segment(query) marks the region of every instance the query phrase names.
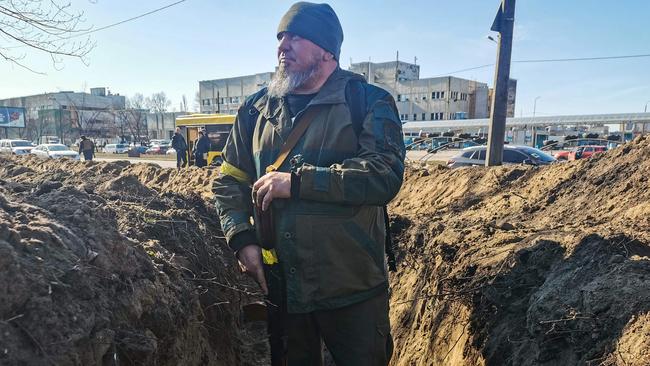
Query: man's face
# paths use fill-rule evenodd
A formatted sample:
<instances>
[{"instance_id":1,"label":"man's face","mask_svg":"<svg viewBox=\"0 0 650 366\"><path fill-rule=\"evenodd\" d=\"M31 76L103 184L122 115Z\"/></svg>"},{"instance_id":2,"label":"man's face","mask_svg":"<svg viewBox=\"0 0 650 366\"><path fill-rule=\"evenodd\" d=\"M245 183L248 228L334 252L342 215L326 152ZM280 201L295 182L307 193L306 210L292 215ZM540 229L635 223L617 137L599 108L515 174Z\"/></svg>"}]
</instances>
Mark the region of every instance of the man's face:
<instances>
[{"instance_id":1,"label":"man's face","mask_svg":"<svg viewBox=\"0 0 650 366\"><path fill-rule=\"evenodd\" d=\"M275 73L268 87L269 95L276 97L281 97L298 89L318 77L326 51L308 40L288 32L285 32L279 35L278 54L279 68L277 73Z\"/></svg>"},{"instance_id":2,"label":"man's face","mask_svg":"<svg viewBox=\"0 0 650 366\"><path fill-rule=\"evenodd\" d=\"M315 67L322 59L325 51L314 43L297 35L288 32L284 32L280 34L277 54L280 68L284 68L288 73L305 72Z\"/></svg>"}]
</instances>

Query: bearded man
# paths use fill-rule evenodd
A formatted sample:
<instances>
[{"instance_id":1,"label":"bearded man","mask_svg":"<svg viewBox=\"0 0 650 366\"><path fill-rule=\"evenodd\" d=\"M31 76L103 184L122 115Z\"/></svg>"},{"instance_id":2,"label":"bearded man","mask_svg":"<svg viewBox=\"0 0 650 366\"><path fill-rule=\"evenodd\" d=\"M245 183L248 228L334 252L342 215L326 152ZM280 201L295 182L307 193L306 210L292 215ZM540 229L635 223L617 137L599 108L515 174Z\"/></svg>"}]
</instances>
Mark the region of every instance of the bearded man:
<instances>
[{"instance_id":1,"label":"bearded man","mask_svg":"<svg viewBox=\"0 0 650 366\"><path fill-rule=\"evenodd\" d=\"M338 18L330 5L300 2L293 5L282 18L277 31L279 67L268 87L249 97L240 108L230 136L223 151L223 164L212 186L223 231L243 270L254 278L267 296L273 365L321 365L323 341L338 366L355 365L388 365L392 352L388 307L388 274L384 253L386 230L384 206L396 195L402 184L405 151L400 121L393 97L384 90L366 83L362 76L340 69L338 61L344 35ZM289 142L293 130L302 124L306 129L294 142ZM277 159L287 148L289 160Z\"/></svg>"}]
</instances>

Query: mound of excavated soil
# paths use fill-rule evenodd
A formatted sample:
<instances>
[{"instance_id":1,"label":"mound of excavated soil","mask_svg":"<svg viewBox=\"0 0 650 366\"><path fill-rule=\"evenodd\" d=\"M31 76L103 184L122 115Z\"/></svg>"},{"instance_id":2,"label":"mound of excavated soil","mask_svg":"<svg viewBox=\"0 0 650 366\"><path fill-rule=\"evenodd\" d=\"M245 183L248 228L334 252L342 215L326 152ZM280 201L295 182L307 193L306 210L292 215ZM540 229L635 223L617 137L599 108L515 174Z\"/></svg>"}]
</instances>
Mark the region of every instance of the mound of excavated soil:
<instances>
[{"instance_id":1,"label":"mound of excavated soil","mask_svg":"<svg viewBox=\"0 0 650 366\"><path fill-rule=\"evenodd\" d=\"M650 139L639 138L633 142L595 158L540 168L517 166L488 168L480 167L452 170L443 167L408 171L403 189L391 206L393 233L398 239L399 271L392 279L391 317L396 344L395 365L650 365L650 191L647 186L650 175Z\"/></svg>"},{"instance_id":2,"label":"mound of excavated soil","mask_svg":"<svg viewBox=\"0 0 650 366\"><path fill-rule=\"evenodd\" d=\"M190 169L180 172L144 164L132 165L127 162L95 162L45 161L30 157L0 158L0 365L227 365L256 364L266 356L255 349L264 349L263 339L249 339L239 319L241 301L248 302L256 288L240 275L226 246L210 201L209 183L216 171L208 169Z\"/></svg>"},{"instance_id":3,"label":"mound of excavated soil","mask_svg":"<svg viewBox=\"0 0 650 366\"><path fill-rule=\"evenodd\" d=\"M449 170L443 167L408 170L403 189L390 207L399 269L392 277L391 317L396 346L392 365L650 365L650 340L650 139L640 138L620 148L594 158L541 168L519 166ZM259 328L244 327L240 319L240 304L259 298L256 286L240 275L222 237L211 201L210 184L217 171L193 168L178 172L148 164L54 161L15 157L0 159L0 365L268 365L267 348Z\"/></svg>"}]
</instances>

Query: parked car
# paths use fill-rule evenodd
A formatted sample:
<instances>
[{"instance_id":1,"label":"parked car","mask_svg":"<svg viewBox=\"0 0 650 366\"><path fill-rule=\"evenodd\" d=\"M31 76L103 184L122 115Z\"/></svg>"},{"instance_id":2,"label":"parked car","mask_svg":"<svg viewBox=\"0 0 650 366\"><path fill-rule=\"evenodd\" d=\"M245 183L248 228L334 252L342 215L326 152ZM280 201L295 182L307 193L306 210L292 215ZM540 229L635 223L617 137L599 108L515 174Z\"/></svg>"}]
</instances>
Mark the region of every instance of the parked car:
<instances>
[{"instance_id":1,"label":"parked car","mask_svg":"<svg viewBox=\"0 0 650 366\"><path fill-rule=\"evenodd\" d=\"M146 146L137 145L135 146L131 146L130 149L132 151L136 151L141 154L145 154L148 149L148 147Z\"/></svg>"},{"instance_id":2,"label":"parked car","mask_svg":"<svg viewBox=\"0 0 650 366\"><path fill-rule=\"evenodd\" d=\"M106 144L103 149L104 153L113 153L120 154L125 153L129 150L129 146L126 144Z\"/></svg>"},{"instance_id":3,"label":"parked car","mask_svg":"<svg viewBox=\"0 0 650 366\"><path fill-rule=\"evenodd\" d=\"M165 154L168 155L174 155L176 154L176 150L175 149L170 147L170 148L167 149Z\"/></svg>"},{"instance_id":4,"label":"parked car","mask_svg":"<svg viewBox=\"0 0 650 366\"><path fill-rule=\"evenodd\" d=\"M32 150L34 146L29 141L23 140L5 139L0 141L0 153L5 154L17 155L21 155L28 154Z\"/></svg>"},{"instance_id":5,"label":"parked car","mask_svg":"<svg viewBox=\"0 0 650 366\"><path fill-rule=\"evenodd\" d=\"M31 150L31 154L44 158L68 158L76 160L79 160L80 158L78 153L69 149L68 147L62 144L42 144L35 147Z\"/></svg>"},{"instance_id":6,"label":"parked car","mask_svg":"<svg viewBox=\"0 0 650 366\"><path fill-rule=\"evenodd\" d=\"M573 151L571 150L562 150L557 152L553 155L556 160L568 160L569 154Z\"/></svg>"},{"instance_id":7,"label":"parked car","mask_svg":"<svg viewBox=\"0 0 650 366\"><path fill-rule=\"evenodd\" d=\"M568 156L568 160L575 160L580 159L589 158L598 153L606 152L607 148L606 146L594 145L587 146L578 146L575 150L570 152Z\"/></svg>"},{"instance_id":8,"label":"parked car","mask_svg":"<svg viewBox=\"0 0 650 366\"><path fill-rule=\"evenodd\" d=\"M169 147L170 146L162 145L153 145L146 150L146 154L165 154L165 153Z\"/></svg>"},{"instance_id":9,"label":"parked car","mask_svg":"<svg viewBox=\"0 0 650 366\"><path fill-rule=\"evenodd\" d=\"M512 164L545 165L557 162L554 157L538 149L527 146L504 145L503 156L503 165ZM448 167L453 168L465 166L481 166L485 165L487 146L476 146L463 149L459 154L451 158L447 163Z\"/></svg>"}]
</instances>

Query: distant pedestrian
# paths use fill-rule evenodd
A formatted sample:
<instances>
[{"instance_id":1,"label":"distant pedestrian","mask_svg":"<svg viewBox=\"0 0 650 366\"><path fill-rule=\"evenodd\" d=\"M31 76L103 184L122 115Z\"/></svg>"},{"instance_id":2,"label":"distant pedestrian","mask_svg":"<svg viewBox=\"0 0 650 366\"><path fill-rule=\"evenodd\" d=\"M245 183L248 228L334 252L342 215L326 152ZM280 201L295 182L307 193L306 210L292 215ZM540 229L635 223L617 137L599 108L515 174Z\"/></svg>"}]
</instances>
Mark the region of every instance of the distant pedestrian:
<instances>
[{"instance_id":1,"label":"distant pedestrian","mask_svg":"<svg viewBox=\"0 0 650 366\"><path fill-rule=\"evenodd\" d=\"M88 161L92 161L92 160L95 155L95 145L93 141L89 139L84 136L81 136L81 141L79 145L79 154L83 154L84 158L84 160Z\"/></svg>"},{"instance_id":2,"label":"distant pedestrian","mask_svg":"<svg viewBox=\"0 0 650 366\"><path fill-rule=\"evenodd\" d=\"M182 136L180 127L177 127L174 135L172 138L172 147L176 151L177 159L177 168L179 171L181 167L187 165L187 144L184 137Z\"/></svg>"},{"instance_id":3,"label":"distant pedestrian","mask_svg":"<svg viewBox=\"0 0 650 366\"><path fill-rule=\"evenodd\" d=\"M201 130L199 132L199 137L195 143L194 150L195 165L198 167L203 167L207 165L207 157L210 147L210 142L205 131Z\"/></svg>"}]
</instances>

